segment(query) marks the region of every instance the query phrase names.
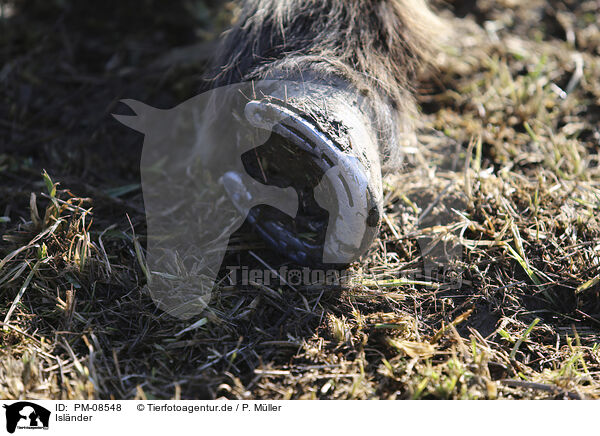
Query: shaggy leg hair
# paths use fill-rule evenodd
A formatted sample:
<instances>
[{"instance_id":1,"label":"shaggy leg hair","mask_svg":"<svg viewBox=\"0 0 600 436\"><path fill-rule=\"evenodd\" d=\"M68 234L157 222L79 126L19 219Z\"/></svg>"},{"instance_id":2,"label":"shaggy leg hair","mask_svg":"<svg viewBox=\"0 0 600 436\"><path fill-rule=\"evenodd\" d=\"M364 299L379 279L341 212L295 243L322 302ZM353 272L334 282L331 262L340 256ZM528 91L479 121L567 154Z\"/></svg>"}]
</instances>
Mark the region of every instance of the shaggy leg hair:
<instances>
[{"instance_id":1,"label":"shaggy leg hair","mask_svg":"<svg viewBox=\"0 0 600 436\"><path fill-rule=\"evenodd\" d=\"M429 58L435 45L434 39L441 34L442 25L427 7L424 0L245 0L237 23L226 33L213 77L213 87L244 81L267 79L306 80L340 78L373 101L373 112L377 118L386 117L377 121L382 129L391 131L381 148L382 157L390 165L398 162L402 145L413 142L412 122L415 112L411 91L418 65ZM381 110L383 104L392 110Z\"/></svg>"}]
</instances>

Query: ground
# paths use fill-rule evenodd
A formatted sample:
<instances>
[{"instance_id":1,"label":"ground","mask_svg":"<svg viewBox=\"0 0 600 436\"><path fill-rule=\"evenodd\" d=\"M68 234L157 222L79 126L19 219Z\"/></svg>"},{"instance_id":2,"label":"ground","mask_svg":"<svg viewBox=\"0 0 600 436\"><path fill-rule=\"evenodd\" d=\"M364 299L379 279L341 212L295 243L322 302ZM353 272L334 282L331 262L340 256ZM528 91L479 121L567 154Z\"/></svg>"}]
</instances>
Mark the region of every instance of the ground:
<instances>
[{"instance_id":1,"label":"ground","mask_svg":"<svg viewBox=\"0 0 600 436\"><path fill-rule=\"evenodd\" d=\"M381 234L367 256L348 269L354 282L338 288L240 287L221 284L204 314L186 323L157 310L144 287L145 219L139 172L142 137L110 118L122 98L135 98L162 109L171 107L198 93L215 36L229 24L235 11L231 4L205 0L181 2L104 2L98 7L67 1L0 1L0 97L0 384L0 399L141 398L218 398L261 399L306 398L448 398L452 399L539 398L600 398L600 126L600 1L436 0L435 5L455 32L416 87L420 111L417 148L409 149L401 171L386 177L386 218ZM231 249L242 254L249 247L267 260L268 254L255 236L238 235ZM444 275L423 273L440 271L430 247L453 246Z\"/></svg>"}]
</instances>

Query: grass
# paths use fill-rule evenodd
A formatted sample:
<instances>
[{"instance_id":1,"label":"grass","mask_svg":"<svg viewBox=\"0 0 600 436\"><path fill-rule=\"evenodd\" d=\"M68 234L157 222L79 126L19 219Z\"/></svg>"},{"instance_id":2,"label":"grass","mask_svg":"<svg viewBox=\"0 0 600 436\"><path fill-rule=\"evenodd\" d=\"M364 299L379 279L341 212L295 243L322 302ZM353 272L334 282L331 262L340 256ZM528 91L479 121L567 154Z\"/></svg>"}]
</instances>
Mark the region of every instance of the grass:
<instances>
[{"instance_id":1,"label":"grass","mask_svg":"<svg viewBox=\"0 0 600 436\"><path fill-rule=\"evenodd\" d=\"M2 98L10 103L0 113L0 398L358 398L471 399L600 398L600 154L600 34L595 1L482 1L468 8L458 0L445 5L444 15L461 35L439 56L436 68L424 72L418 87L422 116L419 122L419 150L408 150L402 171L385 178L386 217L382 232L365 259L349 267L350 284L337 288L272 286L235 287L224 279L204 314L184 323L158 310L145 289L145 218L139 180L140 137L117 124L109 115L121 98L138 98L155 106L170 107L197 93L205 61L199 54L177 57L185 44L207 43L227 22L229 14L203 0L144 17L139 27L126 6L122 6L112 32L101 11L82 20L75 10L48 1L50 12L36 15L36 4L1 21L0 47L10 56L0 75ZM261 269L273 259L255 237L239 233L231 243L233 255ZM439 263L445 263L450 248L450 271L440 271ZM180 59L168 68L156 60ZM197 20L180 19L189 15L190 4Z\"/></svg>"}]
</instances>

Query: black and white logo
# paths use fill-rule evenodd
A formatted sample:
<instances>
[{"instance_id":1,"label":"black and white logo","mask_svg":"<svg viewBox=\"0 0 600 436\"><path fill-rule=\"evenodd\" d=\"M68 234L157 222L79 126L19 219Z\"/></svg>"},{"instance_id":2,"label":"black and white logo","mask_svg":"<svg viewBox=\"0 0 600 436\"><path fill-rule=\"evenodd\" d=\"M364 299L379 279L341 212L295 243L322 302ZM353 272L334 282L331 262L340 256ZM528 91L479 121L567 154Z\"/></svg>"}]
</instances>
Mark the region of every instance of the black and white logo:
<instances>
[{"instance_id":1,"label":"black and white logo","mask_svg":"<svg viewBox=\"0 0 600 436\"><path fill-rule=\"evenodd\" d=\"M51 412L45 408L34 403L26 401L21 401L8 405L4 405L6 418L6 429L10 434L14 433L16 429L25 429L29 430L34 429L48 429Z\"/></svg>"}]
</instances>

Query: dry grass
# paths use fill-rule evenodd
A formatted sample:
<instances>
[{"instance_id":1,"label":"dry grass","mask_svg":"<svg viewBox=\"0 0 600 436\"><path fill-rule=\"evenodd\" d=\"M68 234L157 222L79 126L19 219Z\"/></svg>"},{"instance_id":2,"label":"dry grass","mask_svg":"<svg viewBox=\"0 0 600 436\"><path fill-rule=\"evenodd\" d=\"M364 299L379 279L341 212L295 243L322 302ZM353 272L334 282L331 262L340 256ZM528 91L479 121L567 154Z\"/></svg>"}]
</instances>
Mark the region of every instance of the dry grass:
<instances>
[{"instance_id":1,"label":"dry grass","mask_svg":"<svg viewBox=\"0 0 600 436\"><path fill-rule=\"evenodd\" d=\"M73 23L67 10L42 20L33 13L2 22L10 30L0 43L10 56L0 75L0 95L10 103L0 114L0 223L0 398L572 398L600 398L600 155L600 29L597 22L598 1L488 1L451 3L462 20L445 13L462 36L440 56L438 69L425 75L419 89L423 115L419 150L408 150L404 171L386 177L386 225L367 258L350 268L355 284L341 288L235 287L224 281L206 312L191 324L178 321L158 311L143 288L144 216L137 168L141 138L121 128L107 116L120 97L134 97L165 108L194 94L203 62L164 68L155 59L175 59L180 41L163 37L149 44L151 34L133 27L120 41L91 31L104 23ZM457 247L449 271L439 271L427 247ZM253 237L238 235L235 241L269 262L270 257ZM153 22L166 33L177 18L177 10ZM29 36L16 23L35 23ZM258 262L253 256L235 251L246 263ZM216 32L204 25L206 37Z\"/></svg>"}]
</instances>

